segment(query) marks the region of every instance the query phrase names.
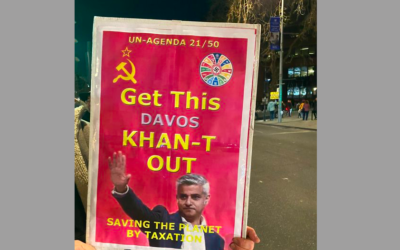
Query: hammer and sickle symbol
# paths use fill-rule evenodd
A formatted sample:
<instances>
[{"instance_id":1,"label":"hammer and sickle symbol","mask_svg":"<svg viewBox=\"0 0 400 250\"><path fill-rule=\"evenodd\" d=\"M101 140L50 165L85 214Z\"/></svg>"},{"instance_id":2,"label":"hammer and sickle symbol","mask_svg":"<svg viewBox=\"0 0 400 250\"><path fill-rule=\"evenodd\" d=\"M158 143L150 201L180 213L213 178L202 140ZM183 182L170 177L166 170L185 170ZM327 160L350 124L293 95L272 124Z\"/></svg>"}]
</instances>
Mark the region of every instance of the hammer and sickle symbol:
<instances>
[{"instance_id":1,"label":"hammer and sickle symbol","mask_svg":"<svg viewBox=\"0 0 400 250\"><path fill-rule=\"evenodd\" d=\"M126 81L131 80L135 85L137 82L135 78L134 79L135 71L135 67L133 63L128 59L127 59L129 62L131 66L132 70L132 72L130 73L125 69L125 65L128 63L122 62L115 68L119 71L123 70L122 71L127 75L125 76L119 75L115 78L113 79L113 83L116 83L120 78Z\"/></svg>"}]
</instances>

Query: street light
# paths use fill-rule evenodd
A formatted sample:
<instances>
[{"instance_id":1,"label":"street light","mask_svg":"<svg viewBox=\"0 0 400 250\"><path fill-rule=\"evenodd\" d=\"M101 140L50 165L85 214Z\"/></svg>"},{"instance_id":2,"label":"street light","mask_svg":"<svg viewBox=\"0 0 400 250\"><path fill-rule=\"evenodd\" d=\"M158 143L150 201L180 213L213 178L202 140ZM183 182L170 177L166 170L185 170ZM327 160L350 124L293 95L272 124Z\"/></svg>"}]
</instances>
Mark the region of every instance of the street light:
<instances>
[{"instance_id":1,"label":"street light","mask_svg":"<svg viewBox=\"0 0 400 250\"><path fill-rule=\"evenodd\" d=\"M279 95L278 114L278 123L281 123L282 121L282 97L282 79L283 57L283 27L284 9L284 0L282 0L281 11L280 19L281 21L281 25L280 29L281 33L280 46L280 59L279 78Z\"/></svg>"}]
</instances>

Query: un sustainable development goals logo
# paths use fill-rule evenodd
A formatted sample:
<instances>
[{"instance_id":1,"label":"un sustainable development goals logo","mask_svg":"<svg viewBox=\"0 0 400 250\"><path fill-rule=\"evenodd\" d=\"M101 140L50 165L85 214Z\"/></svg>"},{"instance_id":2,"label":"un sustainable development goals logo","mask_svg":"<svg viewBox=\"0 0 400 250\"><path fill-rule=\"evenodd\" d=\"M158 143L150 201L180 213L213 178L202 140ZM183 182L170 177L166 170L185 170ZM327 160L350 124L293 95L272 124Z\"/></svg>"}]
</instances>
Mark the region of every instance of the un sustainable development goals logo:
<instances>
[{"instance_id":1,"label":"un sustainable development goals logo","mask_svg":"<svg viewBox=\"0 0 400 250\"><path fill-rule=\"evenodd\" d=\"M231 78L233 73L233 67L231 62L226 56L219 53L213 53L206 56L202 61L200 65L200 74L203 81L209 85L214 87L219 86L225 85Z\"/></svg>"}]
</instances>

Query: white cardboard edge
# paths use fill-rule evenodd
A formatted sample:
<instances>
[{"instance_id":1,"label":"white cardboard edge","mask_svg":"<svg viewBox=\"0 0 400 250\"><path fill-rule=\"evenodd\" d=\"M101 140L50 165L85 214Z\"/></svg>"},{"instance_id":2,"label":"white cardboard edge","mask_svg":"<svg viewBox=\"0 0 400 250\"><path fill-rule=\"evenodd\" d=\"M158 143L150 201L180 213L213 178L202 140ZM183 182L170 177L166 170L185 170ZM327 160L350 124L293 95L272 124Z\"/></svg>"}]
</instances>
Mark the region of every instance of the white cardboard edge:
<instances>
[{"instance_id":1,"label":"white cardboard edge","mask_svg":"<svg viewBox=\"0 0 400 250\"><path fill-rule=\"evenodd\" d=\"M255 119L256 100L258 81L259 60L260 50L261 28L260 23L257 26L256 42L255 59L254 65L253 84L253 88L251 105L250 118L250 125L248 143L247 165L246 182L245 195L244 210L245 212L243 216L243 220L242 237L246 238L248 214L249 193L250 189L250 179L251 169L252 153L253 139Z\"/></svg>"}]
</instances>

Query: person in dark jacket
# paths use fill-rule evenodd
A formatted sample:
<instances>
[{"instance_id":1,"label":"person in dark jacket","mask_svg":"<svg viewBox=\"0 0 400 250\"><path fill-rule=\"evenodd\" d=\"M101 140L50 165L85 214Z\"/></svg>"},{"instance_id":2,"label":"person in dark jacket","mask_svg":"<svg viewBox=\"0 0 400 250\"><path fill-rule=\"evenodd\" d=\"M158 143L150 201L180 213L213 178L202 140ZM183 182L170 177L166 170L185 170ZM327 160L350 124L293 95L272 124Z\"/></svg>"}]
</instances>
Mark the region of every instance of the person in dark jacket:
<instances>
[{"instance_id":1,"label":"person in dark jacket","mask_svg":"<svg viewBox=\"0 0 400 250\"><path fill-rule=\"evenodd\" d=\"M286 110L286 105L282 100L281 105L281 117L283 117L285 113L284 111ZM278 108L279 110L279 105Z\"/></svg>"},{"instance_id":2,"label":"person in dark jacket","mask_svg":"<svg viewBox=\"0 0 400 250\"><path fill-rule=\"evenodd\" d=\"M303 120L308 120L308 116L310 108L310 105L308 100L306 100L303 107Z\"/></svg>"},{"instance_id":3,"label":"person in dark jacket","mask_svg":"<svg viewBox=\"0 0 400 250\"><path fill-rule=\"evenodd\" d=\"M291 117L292 108L292 104L291 100L288 100L287 104L288 116Z\"/></svg>"},{"instance_id":4,"label":"person in dark jacket","mask_svg":"<svg viewBox=\"0 0 400 250\"><path fill-rule=\"evenodd\" d=\"M312 113L312 117L313 115L316 120L317 118L317 98L316 98L314 103Z\"/></svg>"}]
</instances>

